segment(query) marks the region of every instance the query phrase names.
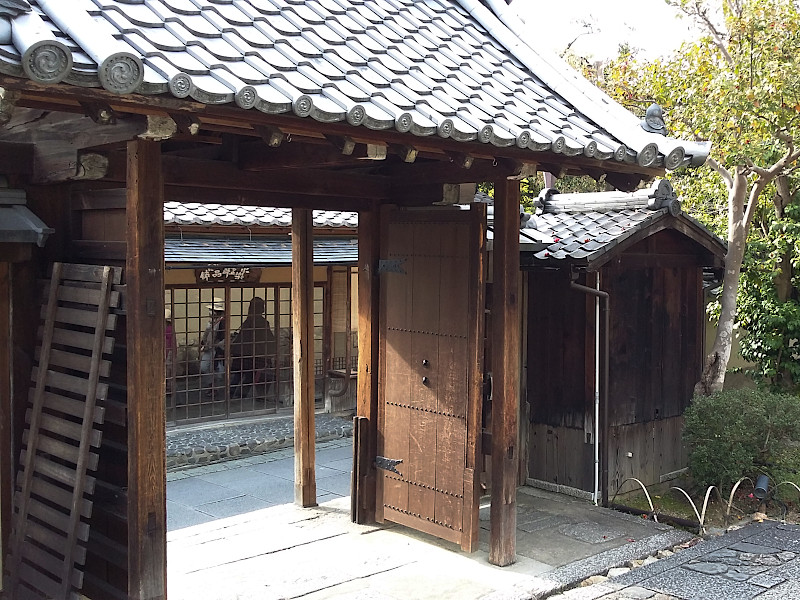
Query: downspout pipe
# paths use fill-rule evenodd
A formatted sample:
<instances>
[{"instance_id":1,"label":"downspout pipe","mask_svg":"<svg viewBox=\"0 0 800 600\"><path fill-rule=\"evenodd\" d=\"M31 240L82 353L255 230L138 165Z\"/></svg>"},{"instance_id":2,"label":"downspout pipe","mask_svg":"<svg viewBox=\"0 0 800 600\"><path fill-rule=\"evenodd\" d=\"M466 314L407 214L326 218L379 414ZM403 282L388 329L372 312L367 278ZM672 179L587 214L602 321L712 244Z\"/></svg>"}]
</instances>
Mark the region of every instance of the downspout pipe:
<instances>
[{"instance_id":1,"label":"downspout pipe","mask_svg":"<svg viewBox=\"0 0 800 600\"><path fill-rule=\"evenodd\" d=\"M603 507L608 507L608 455L609 451L608 436L609 431L608 422L609 404L608 400L610 352L610 297L607 292L570 281L570 288L577 291L597 297L604 303L604 330L603 341L604 355L601 387L602 391L602 421L600 429L602 447L601 458L601 485L602 503ZM573 277L578 276L574 272Z\"/></svg>"}]
</instances>

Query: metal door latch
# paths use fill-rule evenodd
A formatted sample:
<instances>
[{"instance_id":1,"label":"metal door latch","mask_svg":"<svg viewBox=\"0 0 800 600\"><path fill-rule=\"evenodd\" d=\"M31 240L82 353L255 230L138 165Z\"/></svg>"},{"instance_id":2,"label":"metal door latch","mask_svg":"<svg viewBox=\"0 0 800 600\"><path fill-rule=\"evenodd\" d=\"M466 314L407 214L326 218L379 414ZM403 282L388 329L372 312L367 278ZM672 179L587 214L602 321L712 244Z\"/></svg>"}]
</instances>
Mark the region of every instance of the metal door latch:
<instances>
[{"instance_id":1,"label":"metal door latch","mask_svg":"<svg viewBox=\"0 0 800 600\"><path fill-rule=\"evenodd\" d=\"M394 467L397 465L402 463L404 461L401 459L392 459L381 456L376 456L375 461L375 466L380 469L390 471L400 475L403 475Z\"/></svg>"}]
</instances>

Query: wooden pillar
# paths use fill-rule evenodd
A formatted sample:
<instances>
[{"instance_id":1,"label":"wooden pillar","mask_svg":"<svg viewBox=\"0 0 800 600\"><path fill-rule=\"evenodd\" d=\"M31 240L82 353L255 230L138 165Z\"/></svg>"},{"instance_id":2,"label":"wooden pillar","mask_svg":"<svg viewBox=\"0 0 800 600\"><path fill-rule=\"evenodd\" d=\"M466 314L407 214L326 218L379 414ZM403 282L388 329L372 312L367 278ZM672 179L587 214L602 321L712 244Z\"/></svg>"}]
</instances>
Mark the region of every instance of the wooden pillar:
<instances>
[{"instance_id":1,"label":"wooden pillar","mask_svg":"<svg viewBox=\"0 0 800 600\"><path fill-rule=\"evenodd\" d=\"M322 395L325 405L325 412L333 412L333 402L329 393L330 389L330 372L333 368L334 339L333 326L333 307L336 290L334 279L335 269L331 266L326 267L326 279L324 291L322 341L322 351L323 371L322 384L323 386Z\"/></svg>"},{"instance_id":2,"label":"wooden pillar","mask_svg":"<svg viewBox=\"0 0 800 600\"><path fill-rule=\"evenodd\" d=\"M370 523L375 521L376 486L376 471L373 465L377 450L378 376L378 320L379 280L375 273L379 254L379 217L377 209L359 212L358 243L358 358L357 385L357 425L354 429L354 457L352 490L351 517L356 523Z\"/></svg>"},{"instance_id":3,"label":"wooden pillar","mask_svg":"<svg viewBox=\"0 0 800 600\"><path fill-rule=\"evenodd\" d=\"M16 462L13 447L13 437L12 382L11 375L13 371L12 358L11 301L11 264L0 260L0 457L2 457L2 470L0 476L0 590L3 589L2 581L4 569L3 558L7 556L11 521L12 484L14 476L14 466Z\"/></svg>"},{"instance_id":4,"label":"wooden pillar","mask_svg":"<svg viewBox=\"0 0 800 600\"><path fill-rule=\"evenodd\" d=\"M304 507L316 506L315 457L314 342L313 222L311 209L292 209L292 306L294 395L295 503Z\"/></svg>"},{"instance_id":5,"label":"wooden pillar","mask_svg":"<svg viewBox=\"0 0 800 600\"><path fill-rule=\"evenodd\" d=\"M492 459L489 562L500 567L515 563L516 535L516 495L519 454L517 425L519 408L520 324L519 283L519 203L520 195L519 182L514 180L502 180L495 183L495 202L493 252L492 309L492 368L493 382L492 405Z\"/></svg>"},{"instance_id":6,"label":"wooden pillar","mask_svg":"<svg viewBox=\"0 0 800 600\"><path fill-rule=\"evenodd\" d=\"M160 147L156 141L137 140L127 143L127 247L126 270L128 446L128 578L129 597L133 600L157 600L166 598L166 501L165 422L164 303L164 275L163 190Z\"/></svg>"}]
</instances>

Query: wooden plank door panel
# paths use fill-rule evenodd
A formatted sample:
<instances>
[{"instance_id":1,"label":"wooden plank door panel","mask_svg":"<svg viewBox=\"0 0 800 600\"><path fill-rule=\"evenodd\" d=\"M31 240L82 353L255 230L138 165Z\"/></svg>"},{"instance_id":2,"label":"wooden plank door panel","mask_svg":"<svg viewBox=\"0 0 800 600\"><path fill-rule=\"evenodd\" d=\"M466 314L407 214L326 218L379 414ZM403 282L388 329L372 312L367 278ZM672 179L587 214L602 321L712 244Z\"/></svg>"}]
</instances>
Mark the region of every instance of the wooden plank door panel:
<instances>
[{"instance_id":1,"label":"wooden plank door panel","mask_svg":"<svg viewBox=\"0 0 800 600\"><path fill-rule=\"evenodd\" d=\"M479 305L482 318L484 210L435 209L406 211L386 211L379 256L392 264L380 274L381 304L378 434L378 456L397 461L396 472L379 470L377 490L376 517L400 523L473 549L477 542L477 495L474 467L479 428L480 396L475 370L482 370L477 349L482 338L481 319L470 318Z\"/></svg>"}]
</instances>

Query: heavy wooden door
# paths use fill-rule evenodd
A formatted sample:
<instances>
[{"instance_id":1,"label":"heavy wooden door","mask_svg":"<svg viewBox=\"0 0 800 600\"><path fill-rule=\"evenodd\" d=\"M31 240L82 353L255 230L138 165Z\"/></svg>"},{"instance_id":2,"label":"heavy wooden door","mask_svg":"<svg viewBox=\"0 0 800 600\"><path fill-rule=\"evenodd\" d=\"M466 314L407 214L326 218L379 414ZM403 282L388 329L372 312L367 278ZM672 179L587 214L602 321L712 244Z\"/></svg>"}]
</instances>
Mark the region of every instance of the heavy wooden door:
<instances>
[{"instance_id":1,"label":"heavy wooden door","mask_svg":"<svg viewBox=\"0 0 800 600\"><path fill-rule=\"evenodd\" d=\"M467 552L477 548L478 524L479 474L475 469L479 450L484 304L484 270L485 206L476 204L470 211L456 208L389 210L383 214L380 271L381 308L378 434L377 453L378 476L376 518L403 524L461 545Z\"/></svg>"}]
</instances>

